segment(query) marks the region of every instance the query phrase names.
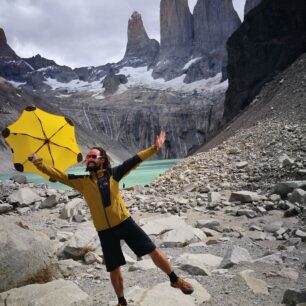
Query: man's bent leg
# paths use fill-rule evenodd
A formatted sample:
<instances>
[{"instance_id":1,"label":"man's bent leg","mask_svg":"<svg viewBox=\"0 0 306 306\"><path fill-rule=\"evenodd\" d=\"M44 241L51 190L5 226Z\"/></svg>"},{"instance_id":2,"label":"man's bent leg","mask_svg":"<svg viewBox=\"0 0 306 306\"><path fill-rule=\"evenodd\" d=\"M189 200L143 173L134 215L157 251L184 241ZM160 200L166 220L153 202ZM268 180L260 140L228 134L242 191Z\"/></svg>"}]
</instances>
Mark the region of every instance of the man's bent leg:
<instances>
[{"instance_id":1,"label":"man's bent leg","mask_svg":"<svg viewBox=\"0 0 306 306\"><path fill-rule=\"evenodd\" d=\"M171 285L173 287L179 289L185 294L191 294L194 290L191 284L186 281L180 277L176 277L178 276L174 273L172 266L164 253L158 248L155 249L155 250L148 254L151 256L151 257L156 266L158 267L168 275L170 279Z\"/></svg>"},{"instance_id":2,"label":"man's bent leg","mask_svg":"<svg viewBox=\"0 0 306 306\"><path fill-rule=\"evenodd\" d=\"M118 298L124 296L124 295L123 277L121 271L120 266L114 269L114 270L110 272L110 276L111 282L115 291L116 294Z\"/></svg>"},{"instance_id":3,"label":"man's bent leg","mask_svg":"<svg viewBox=\"0 0 306 306\"><path fill-rule=\"evenodd\" d=\"M157 248L150 253L149 254L153 261L155 265L161 269L161 270L167 274L169 274L173 272L173 269L169 261L164 253L158 248Z\"/></svg>"}]
</instances>

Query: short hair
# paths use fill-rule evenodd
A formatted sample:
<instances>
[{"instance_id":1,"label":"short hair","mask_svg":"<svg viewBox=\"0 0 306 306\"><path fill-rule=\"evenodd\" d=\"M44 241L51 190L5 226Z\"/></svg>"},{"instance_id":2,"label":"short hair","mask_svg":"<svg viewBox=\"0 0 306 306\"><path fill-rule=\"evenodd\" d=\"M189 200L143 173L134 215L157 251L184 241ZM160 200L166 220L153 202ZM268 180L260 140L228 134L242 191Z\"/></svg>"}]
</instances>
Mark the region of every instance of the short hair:
<instances>
[{"instance_id":1,"label":"short hair","mask_svg":"<svg viewBox=\"0 0 306 306\"><path fill-rule=\"evenodd\" d=\"M110 157L108 156L106 152L103 148L98 146L95 146L90 149L94 149L99 150L100 154L100 156L104 158L104 162L102 166L102 168L107 169L111 167L111 161L112 161Z\"/></svg>"}]
</instances>

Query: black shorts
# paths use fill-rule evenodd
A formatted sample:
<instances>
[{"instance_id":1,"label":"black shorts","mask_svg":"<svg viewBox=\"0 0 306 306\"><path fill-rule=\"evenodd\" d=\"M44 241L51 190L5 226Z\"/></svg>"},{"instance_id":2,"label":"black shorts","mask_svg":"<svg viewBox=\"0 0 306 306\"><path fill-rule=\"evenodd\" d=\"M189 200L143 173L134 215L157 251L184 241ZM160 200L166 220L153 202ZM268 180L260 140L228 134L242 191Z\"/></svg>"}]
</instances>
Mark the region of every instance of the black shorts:
<instances>
[{"instance_id":1,"label":"black shorts","mask_svg":"<svg viewBox=\"0 0 306 306\"><path fill-rule=\"evenodd\" d=\"M134 253L139 257L143 256L153 251L156 247L155 245L149 237L135 222L130 216L129 218L124 221L118 225L112 228L98 232L101 244L104 257L104 261L108 272L112 271L119 266L126 264L124 256L121 249L120 240L124 240Z\"/></svg>"}]
</instances>

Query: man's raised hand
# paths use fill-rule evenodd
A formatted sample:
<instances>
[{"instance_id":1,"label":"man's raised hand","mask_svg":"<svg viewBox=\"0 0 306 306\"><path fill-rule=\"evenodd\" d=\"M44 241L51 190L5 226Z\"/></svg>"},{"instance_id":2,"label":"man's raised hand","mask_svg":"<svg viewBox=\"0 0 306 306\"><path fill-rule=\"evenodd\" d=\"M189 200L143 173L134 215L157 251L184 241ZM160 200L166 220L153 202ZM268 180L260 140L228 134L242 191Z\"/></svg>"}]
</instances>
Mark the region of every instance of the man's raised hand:
<instances>
[{"instance_id":1,"label":"man's raised hand","mask_svg":"<svg viewBox=\"0 0 306 306\"><path fill-rule=\"evenodd\" d=\"M164 131L161 131L159 135L156 136L155 145L159 150L163 145L165 141L166 135Z\"/></svg>"}]
</instances>

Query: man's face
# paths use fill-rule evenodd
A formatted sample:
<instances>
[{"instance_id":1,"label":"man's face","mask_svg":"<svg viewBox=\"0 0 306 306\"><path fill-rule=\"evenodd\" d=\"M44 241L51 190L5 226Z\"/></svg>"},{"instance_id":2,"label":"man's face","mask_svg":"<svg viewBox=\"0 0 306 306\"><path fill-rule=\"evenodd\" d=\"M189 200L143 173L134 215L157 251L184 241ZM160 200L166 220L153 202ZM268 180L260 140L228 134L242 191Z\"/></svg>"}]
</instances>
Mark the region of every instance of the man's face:
<instances>
[{"instance_id":1,"label":"man's face","mask_svg":"<svg viewBox=\"0 0 306 306\"><path fill-rule=\"evenodd\" d=\"M104 162L104 158L100 156L100 151L97 149L91 149L87 155L86 158L86 170L89 171L96 171L102 168L103 162Z\"/></svg>"}]
</instances>

